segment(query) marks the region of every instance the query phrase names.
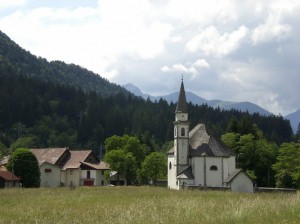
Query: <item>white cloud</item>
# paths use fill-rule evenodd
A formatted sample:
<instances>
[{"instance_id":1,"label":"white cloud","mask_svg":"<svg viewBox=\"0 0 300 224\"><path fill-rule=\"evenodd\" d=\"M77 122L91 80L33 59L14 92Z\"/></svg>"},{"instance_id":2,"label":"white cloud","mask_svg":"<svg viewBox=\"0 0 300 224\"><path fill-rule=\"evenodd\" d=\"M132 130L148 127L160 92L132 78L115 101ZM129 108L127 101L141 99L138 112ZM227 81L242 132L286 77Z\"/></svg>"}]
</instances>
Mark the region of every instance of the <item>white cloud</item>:
<instances>
[{"instance_id":1,"label":"white cloud","mask_svg":"<svg viewBox=\"0 0 300 224\"><path fill-rule=\"evenodd\" d=\"M192 38L186 45L186 49L191 52L201 51L207 55L221 56L225 56L237 50L242 40L247 36L248 30L245 26L241 26L237 30L230 33L225 32L224 34L220 34L216 27L210 26Z\"/></svg>"},{"instance_id":2,"label":"white cloud","mask_svg":"<svg viewBox=\"0 0 300 224\"><path fill-rule=\"evenodd\" d=\"M193 63L193 67L198 67L209 68L210 66L207 62L207 61L203 59L199 59Z\"/></svg>"},{"instance_id":3,"label":"white cloud","mask_svg":"<svg viewBox=\"0 0 300 224\"><path fill-rule=\"evenodd\" d=\"M300 81L299 71L300 33L298 28L300 24L300 0L246 0L242 1L232 0L215 0L211 1L197 0L129 0L125 1L113 0L99 0L97 5L82 7L73 2L71 7L49 1L46 7L36 7L37 2L21 0L1 0L0 29L20 45L34 54L52 60L62 60L68 63L74 63L87 68L117 83L135 82L144 91L158 94L163 91L177 91L181 73L191 78L185 79L187 89L210 99L220 99L230 101L248 101L256 103L276 113L280 110L282 114L300 108L298 97L300 93L297 85ZM173 77L178 74L178 81Z\"/></svg>"},{"instance_id":4,"label":"white cloud","mask_svg":"<svg viewBox=\"0 0 300 224\"><path fill-rule=\"evenodd\" d=\"M3 9L7 7L11 7L14 6L12 7L20 6L24 5L26 2L26 0L1 0L0 3L0 11L2 7L2 9Z\"/></svg>"},{"instance_id":5,"label":"white cloud","mask_svg":"<svg viewBox=\"0 0 300 224\"><path fill-rule=\"evenodd\" d=\"M197 71L201 68L205 68L207 69L209 68L209 64L203 59L199 59L193 63L185 63L185 65L181 64L182 63L177 63L171 66L172 67L167 66L163 66L161 69L162 72L173 72L178 74L182 73L186 74L190 74L192 75L191 79L195 79L199 74L199 71Z\"/></svg>"}]
</instances>

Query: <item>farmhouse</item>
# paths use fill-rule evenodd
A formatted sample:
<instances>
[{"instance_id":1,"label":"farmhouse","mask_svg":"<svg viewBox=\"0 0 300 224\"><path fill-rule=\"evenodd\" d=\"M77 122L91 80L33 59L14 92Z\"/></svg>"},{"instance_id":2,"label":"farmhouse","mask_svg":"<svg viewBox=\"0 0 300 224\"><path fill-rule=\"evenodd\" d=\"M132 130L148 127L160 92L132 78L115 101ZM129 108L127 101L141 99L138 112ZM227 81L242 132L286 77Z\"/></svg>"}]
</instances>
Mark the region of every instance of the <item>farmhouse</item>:
<instances>
[{"instance_id":1,"label":"farmhouse","mask_svg":"<svg viewBox=\"0 0 300 224\"><path fill-rule=\"evenodd\" d=\"M31 150L38 160L41 174L41 187L57 187L62 185L67 186L96 186L107 185L106 181L104 177L104 171L110 169L108 165L104 162L100 161L91 150L70 150L67 148L46 148L44 149L31 149Z\"/></svg>"},{"instance_id":2,"label":"farmhouse","mask_svg":"<svg viewBox=\"0 0 300 224\"><path fill-rule=\"evenodd\" d=\"M244 192L253 192L253 183L249 176L241 170L236 168L236 158L234 152L229 149L223 142L213 136L208 129L205 124L197 124L190 132L190 124L188 118L188 110L183 81L181 83L179 96L175 112L174 131L174 146L168 153L168 187L172 189L180 189L187 187L229 188L233 191Z\"/></svg>"}]
</instances>

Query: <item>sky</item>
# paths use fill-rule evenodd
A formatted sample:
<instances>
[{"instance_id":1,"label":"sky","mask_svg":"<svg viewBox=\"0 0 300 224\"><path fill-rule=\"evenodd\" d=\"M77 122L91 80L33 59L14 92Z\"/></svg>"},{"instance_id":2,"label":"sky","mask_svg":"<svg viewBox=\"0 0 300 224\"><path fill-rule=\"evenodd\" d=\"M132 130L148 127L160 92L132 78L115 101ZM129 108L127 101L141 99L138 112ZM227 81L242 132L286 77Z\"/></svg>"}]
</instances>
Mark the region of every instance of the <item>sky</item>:
<instances>
[{"instance_id":1,"label":"sky","mask_svg":"<svg viewBox=\"0 0 300 224\"><path fill-rule=\"evenodd\" d=\"M131 83L137 86L145 93L156 96L169 94L179 90L182 74L186 90L194 93L208 100L217 99L227 101L247 101L255 103L277 115L285 115L300 109L300 0L206 0L94 0L0 0L0 29L23 48L35 55L45 58L49 61L58 60L82 66L119 85Z\"/></svg>"}]
</instances>

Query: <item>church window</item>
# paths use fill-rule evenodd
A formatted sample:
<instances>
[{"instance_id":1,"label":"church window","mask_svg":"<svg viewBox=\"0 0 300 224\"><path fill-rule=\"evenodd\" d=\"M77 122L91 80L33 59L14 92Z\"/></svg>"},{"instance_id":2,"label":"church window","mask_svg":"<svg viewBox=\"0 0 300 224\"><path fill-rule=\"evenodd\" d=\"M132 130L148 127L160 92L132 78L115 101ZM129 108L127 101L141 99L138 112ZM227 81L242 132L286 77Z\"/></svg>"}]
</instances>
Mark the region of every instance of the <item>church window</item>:
<instances>
[{"instance_id":1,"label":"church window","mask_svg":"<svg viewBox=\"0 0 300 224\"><path fill-rule=\"evenodd\" d=\"M217 166L214 165L210 167L210 170L213 171L217 171L218 170Z\"/></svg>"},{"instance_id":2,"label":"church window","mask_svg":"<svg viewBox=\"0 0 300 224\"><path fill-rule=\"evenodd\" d=\"M181 128L181 136L185 136L185 129L183 128Z\"/></svg>"},{"instance_id":3,"label":"church window","mask_svg":"<svg viewBox=\"0 0 300 224\"><path fill-rule=\"evenodd\" d=\"M174 135L176 138L177 134L177 128L175 126L174 131Z\"/></svg>"},{"instance_id":4,"label":"church window","mask_svg":"<svg viewBox=\"0 0 300 224\"><path fill-rule=\"evenodd\" d=\"M169 162L169 169L172 169L172 164L173 163Z\"/></svg>"}]
</instances>

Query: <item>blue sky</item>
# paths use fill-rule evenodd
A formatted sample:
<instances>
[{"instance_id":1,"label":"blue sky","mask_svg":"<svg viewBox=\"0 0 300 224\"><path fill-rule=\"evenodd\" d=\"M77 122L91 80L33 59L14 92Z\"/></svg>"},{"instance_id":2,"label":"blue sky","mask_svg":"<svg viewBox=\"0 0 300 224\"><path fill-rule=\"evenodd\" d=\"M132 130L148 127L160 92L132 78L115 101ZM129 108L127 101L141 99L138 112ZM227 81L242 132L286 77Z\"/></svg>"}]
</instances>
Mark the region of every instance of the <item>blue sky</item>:
<instances>
[{"instance_id":1,"label":"blue sky","mask_svg":"<svg viewBox=\"0 0 300 224\"><path fill-rule=\"evenodd\" d=\"M133 83L146 93L153 95L162 95L178 91L182 73L184 76L185 88L208 100L215 99L230 101L251 101L274 113L285 115L300 108L300 73L300 12L300 1L296 0L226 0L213 0L209 1L197 0L98 0L0 0L0 30L5 33L21 46L35 55L51 60L61 60L67 63L74 63L93 71L113 82L119 84Z\"/></svg>"}]
</instances>

